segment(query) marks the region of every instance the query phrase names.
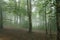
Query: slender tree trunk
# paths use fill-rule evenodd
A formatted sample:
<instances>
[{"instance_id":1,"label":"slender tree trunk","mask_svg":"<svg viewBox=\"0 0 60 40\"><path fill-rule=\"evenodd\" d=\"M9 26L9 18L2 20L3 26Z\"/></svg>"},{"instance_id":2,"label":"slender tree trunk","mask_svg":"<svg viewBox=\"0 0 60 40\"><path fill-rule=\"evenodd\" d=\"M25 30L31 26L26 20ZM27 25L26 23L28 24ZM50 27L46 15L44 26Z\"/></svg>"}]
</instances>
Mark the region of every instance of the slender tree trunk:
<instances>
[{"instance_id":1,"label":"slender tree trunk","mask_svg":"<svg viewBox=\"0 0 60 40\"><path fill-rule=\"evenodd\" d=\"M2 10L2 6L1 5L3 4L0 4L0 29L3 29L3 19Z\"/></svg>"},{"instance_id":2,"label":"slender tree trunk","mask_svg":"<svg viewBox=\"0 0 60 40\"><path fill-rule=\"evenodd\" d=\"M47 24L47 18L46 14L47 16L46 12L46 8L47 4L45 4L45 15L44 19L45 17L45 22L46 34L46 40L48 40L48 35Z\"/></svg>"},{"instance_id":3,"label":"slender tree trunk","mask_svg":"<svg viewBox=\"0 0 60 40\"><path fill-rule=\"evenodd\" d=\"M27 11L29 18L29 32L32 32L32 25L31 14L31 0L27 0Z\"/></svg>"},{"instance_id":4,"label":"slender tree trunk","mask_svg":"<svg viewBox=\"0 0 60 40\"><path fill-rule=\"evenodd\" d=\"M60 40L60 0L56 0L56 14L57 26L57 40Z\"/></svg>"},{"instance_id":5,"label":"slender tree trunk","mask_svg":"<svg viewBox=\"0 0 60 40\"><path fill-rule=\"evenodd\" d=\"M20 28L22 26L21 23L21 18L22 20L20 9L21 11L21 5L20 7L21 1L22 0L19 0L18 4L20 16Z\"/></svg>"},{"instance_id":6,"label":"slender tree trunk","mask_svg":"<svg viewBox=\"0 0 60 40\"><path fill-rule=\"evenodd\" d=\"M20 0L18 0L17 6L19 10L18 9L17 16L17 22L19 19L19 13L20 15L20 21L21 23L21 18L20 7ZM18 21L18 23L19 23L19 22ZM20 24L20 26L21 26L21 25Z\"/></svg>"}]
</instances>

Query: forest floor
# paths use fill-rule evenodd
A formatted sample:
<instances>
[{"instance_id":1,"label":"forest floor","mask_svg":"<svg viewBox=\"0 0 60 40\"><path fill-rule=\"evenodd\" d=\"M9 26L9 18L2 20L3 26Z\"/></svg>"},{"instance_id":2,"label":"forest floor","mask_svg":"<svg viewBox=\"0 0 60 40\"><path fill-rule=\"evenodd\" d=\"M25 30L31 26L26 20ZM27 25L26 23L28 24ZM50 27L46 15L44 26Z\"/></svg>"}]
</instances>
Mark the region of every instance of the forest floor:
<instances>
[{"instance_id":1,"label":"forest floor","mask_svg":"<svg viewBox=\"0 0 60 40\"><path fill-rule=\"evenodd\" d=\"M45 33L38 32L34 32L30 33L28 31L24 30L17 30L9 29L11 30L7 29L2 29L4 30L0 30L0 40L46 40L46 36ZM48 35L47 40L56 40L56 34L52 34L52 37L49 37Z\"/></svg>"}]
</instances>

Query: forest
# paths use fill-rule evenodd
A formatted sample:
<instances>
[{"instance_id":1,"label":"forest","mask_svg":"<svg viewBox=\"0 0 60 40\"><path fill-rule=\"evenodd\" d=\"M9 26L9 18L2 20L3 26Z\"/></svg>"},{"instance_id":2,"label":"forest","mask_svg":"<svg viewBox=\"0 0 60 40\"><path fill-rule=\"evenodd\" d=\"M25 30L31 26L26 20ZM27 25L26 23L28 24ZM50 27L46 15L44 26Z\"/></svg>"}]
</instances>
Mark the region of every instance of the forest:
<instances>
[{"instance_id":1,"label":"forest","mask_svg":"<svg viewBox=\"0 0 60 40\"><path fill-rule=\"evenodd\" d=\"M46 40L56 40L58 38L56 36L57 35L57 24L56 23L57 20L56 20L56 5L55 4L56 4L56 0L0 0L0 30L2 28L2 29L8 29L11 30L14 29L16 31L16 30L24 30L24 31L28 31L29 33L36 32L40 33L41 32L41 33L44 33L46 36L47 39ZM42 39L38 38L38 40L45 40L41 37ZM35 38L33 38L29 40L37 40ZM23 40L23 39L19 39L19 40ZM34 34L32 34L33 36ZM18 40L17 38L16 40ZM28 40L27 38L26 40ZM22 35L20 34L20 35ZM22 32L22 31L21 31ZM18 32L17 32L18 33ZM24 32L23 32L24 33ZM6 35L6 34L5 34ZM27 34L26 34L27 35ZM28 34L29 35L29 34ZM14 40L15 40L15 39Z\"/></svg>"}]
</instances>

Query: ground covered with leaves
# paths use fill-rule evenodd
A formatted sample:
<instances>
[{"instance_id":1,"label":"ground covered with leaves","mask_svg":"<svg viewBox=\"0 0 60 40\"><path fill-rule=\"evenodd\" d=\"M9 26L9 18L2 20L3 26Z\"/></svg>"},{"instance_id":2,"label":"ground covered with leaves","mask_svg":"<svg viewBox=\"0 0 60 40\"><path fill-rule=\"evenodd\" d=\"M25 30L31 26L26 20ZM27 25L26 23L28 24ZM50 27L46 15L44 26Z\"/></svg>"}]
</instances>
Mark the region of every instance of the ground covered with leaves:
<instances>
[{"instance_id":1,"label":"ground covered with leaves","mask_svg":"<svg viewBox=\"0 0 60 40\"><path fill-rule=\"evenodd\" d=\"M24 30L15 30L9 29L11 30L5 29L1 30L0 31L0 40L46 40L46 36L45 33L35 32L29 33L28 31ZM52 38L48 38L50 37L48 35L47 39L50 40L48 39L52 40L56 40L56 35L54 34L53 33Z\"/></svg>"}]
</instances>

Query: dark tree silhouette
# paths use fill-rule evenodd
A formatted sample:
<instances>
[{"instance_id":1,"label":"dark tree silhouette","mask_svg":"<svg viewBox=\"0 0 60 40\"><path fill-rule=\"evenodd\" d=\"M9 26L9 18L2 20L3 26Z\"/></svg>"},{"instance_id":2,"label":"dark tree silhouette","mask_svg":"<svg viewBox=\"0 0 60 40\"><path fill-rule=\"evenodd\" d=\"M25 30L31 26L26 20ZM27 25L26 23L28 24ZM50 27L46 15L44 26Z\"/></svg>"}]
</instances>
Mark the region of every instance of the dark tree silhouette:
<instances>
[{"instance_id":1,"label":"dark tree silhouette","mask_svg":"<svg viewBox=\"0 0 60 40\"><path fill-rule=\"evenodd\" d=\"M0 1L0 29L4 28L3 27L3 21L2 10L2 1Z\"/></svg>"},{"instance_id":2,"label":"dark tree silhouette","mask_svg":"<svg viewBox=\"0 0 60 40\"><path fill-rule=\"evenodd\" d=\"M31 0L27 0L27 11L29 18L29 32L32 32L32 25L31 14Z\"/></svg>"},{"instance_id":3,"label":"dark tree silhouette","mask_svg":"<svg viewBox=\"0 0 60 40\"><path fill-rule=\"evenodd\" d=\"M60 0L56 0L56 11L57 23L57 40L60 40Z\"/></svg>"}]
</instances>

